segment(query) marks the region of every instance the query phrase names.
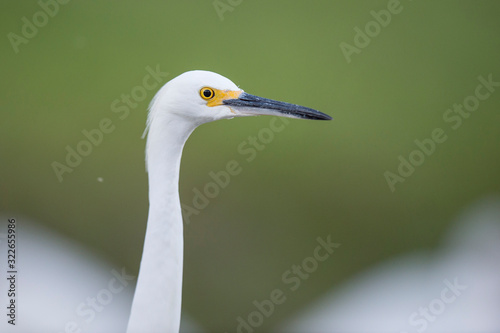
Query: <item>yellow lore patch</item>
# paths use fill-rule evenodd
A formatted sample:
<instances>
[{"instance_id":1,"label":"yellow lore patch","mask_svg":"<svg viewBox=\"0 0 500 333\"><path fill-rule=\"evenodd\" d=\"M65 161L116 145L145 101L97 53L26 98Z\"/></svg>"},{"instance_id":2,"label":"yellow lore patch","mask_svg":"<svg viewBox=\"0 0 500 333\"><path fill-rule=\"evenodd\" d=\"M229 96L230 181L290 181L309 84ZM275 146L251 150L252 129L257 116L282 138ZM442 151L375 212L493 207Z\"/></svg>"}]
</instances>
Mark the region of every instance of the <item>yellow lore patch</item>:
<instances>
[{"instance_id":1,"label":"yellow lore patch","mask_svg":"<svg viewBox=\"0 0 500 333\"><path fill-rule=\"evenodd\" d=\"M205 87L200 90L200 95L203 99L207 101L207 106L211 107L223 105L224 100L232 99L236 99L240 96L243 91L220 90L218 89L207 87Z\"/></svg>"}]
</instances>

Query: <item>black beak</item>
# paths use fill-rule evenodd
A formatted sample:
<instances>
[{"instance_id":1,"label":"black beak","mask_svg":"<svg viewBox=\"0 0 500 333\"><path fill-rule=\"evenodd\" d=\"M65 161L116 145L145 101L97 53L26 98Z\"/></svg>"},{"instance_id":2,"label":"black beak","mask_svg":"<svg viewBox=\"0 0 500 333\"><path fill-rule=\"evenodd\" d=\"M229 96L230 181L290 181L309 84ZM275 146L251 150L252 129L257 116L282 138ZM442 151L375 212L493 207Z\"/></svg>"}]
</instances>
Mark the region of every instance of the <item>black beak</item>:
<instances>
[{"instance_id":1,"label":"black beak","mask_svg":"<svg viewBox=\"0 0 500 333\"><path fill-rule=\"evenodd\" d=\"M224 100L223 103L228 106L233 107L243 115L274 115L294 118L298 118L316 120L331 120L332 118L328 115L313 109L298 105L273 100L256 96L244 92L236 99L232 99Z\"/></svg>"}]
</instances>

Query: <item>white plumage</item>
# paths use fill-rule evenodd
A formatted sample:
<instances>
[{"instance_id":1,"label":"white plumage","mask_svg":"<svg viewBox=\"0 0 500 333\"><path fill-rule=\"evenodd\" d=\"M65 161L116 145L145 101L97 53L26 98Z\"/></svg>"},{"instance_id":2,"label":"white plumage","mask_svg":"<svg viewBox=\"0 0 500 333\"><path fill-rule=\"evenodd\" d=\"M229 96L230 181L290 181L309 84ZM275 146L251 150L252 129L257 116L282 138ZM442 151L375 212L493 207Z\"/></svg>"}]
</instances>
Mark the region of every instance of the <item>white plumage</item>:
<instances>
[{"instance_id":1,"label":"white plumage","mask_svg":"<svg viewBox=\"0 0 500 333\"><path fill-rule=\"evenodd\" d=\"M127 333L144 332L177 332L179 328L181 305L183 256L183 228L178 186L180 161L183 147L188 137L198 125L215 120L254 115L277 115L296 118L327 120L332 118L322 113L308 108L258 97L243 92L230 80L215 73L204 71L191 71L174 78L161 88L151 103L147 126L148 132L146 155L147 167L149 175L149 196L150 206L142 260Z\"/></svg>"}]
</instances>

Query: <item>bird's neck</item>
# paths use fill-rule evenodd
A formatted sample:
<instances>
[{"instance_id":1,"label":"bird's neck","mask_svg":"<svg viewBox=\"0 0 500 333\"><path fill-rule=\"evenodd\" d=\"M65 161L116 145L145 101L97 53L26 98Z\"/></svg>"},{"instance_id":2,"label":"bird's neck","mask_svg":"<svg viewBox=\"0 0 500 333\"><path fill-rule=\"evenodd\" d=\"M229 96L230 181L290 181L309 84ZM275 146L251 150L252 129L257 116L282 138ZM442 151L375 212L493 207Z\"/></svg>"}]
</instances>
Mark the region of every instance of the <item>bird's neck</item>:
<instances>
[{"instance_id":1,"label":"bird's neck","mask_svg":"<svg viewBox=\"0 0 500 333\"><path fill-rule=\"evenodd\" d=\"M178 188L179 172L182 150L185 142L196 126L179 117L173 116L165 118L154 119L150 125L147 147L147 162L149 177L149 196L150 206L142 259L127 332L179 332L182 292L183 251L183 227Z\"/></svg>"}]
</instances>

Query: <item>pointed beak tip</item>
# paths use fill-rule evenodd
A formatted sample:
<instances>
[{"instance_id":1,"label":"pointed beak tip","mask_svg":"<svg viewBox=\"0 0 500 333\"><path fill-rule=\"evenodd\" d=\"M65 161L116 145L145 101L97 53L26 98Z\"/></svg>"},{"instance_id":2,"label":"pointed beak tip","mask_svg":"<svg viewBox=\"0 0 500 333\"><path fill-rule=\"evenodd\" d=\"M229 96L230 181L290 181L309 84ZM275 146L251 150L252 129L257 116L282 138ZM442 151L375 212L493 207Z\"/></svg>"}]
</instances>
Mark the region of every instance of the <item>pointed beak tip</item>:
<instances>
[{"instance_id":1,"label":"pointed beak tip","mask_svg":"<svg viewBox=\"0 0 500 333\"><path fill-rule=\"evenodd\" d=\"M239 98L224 100L223 103L230 106L246 109L245 115L265 115L263 114L297 118L315 120L332 120L332 117L319 111L307 107L268 99L256 96L244 92L239 95Z\"/></svg>"}]
</instances>

